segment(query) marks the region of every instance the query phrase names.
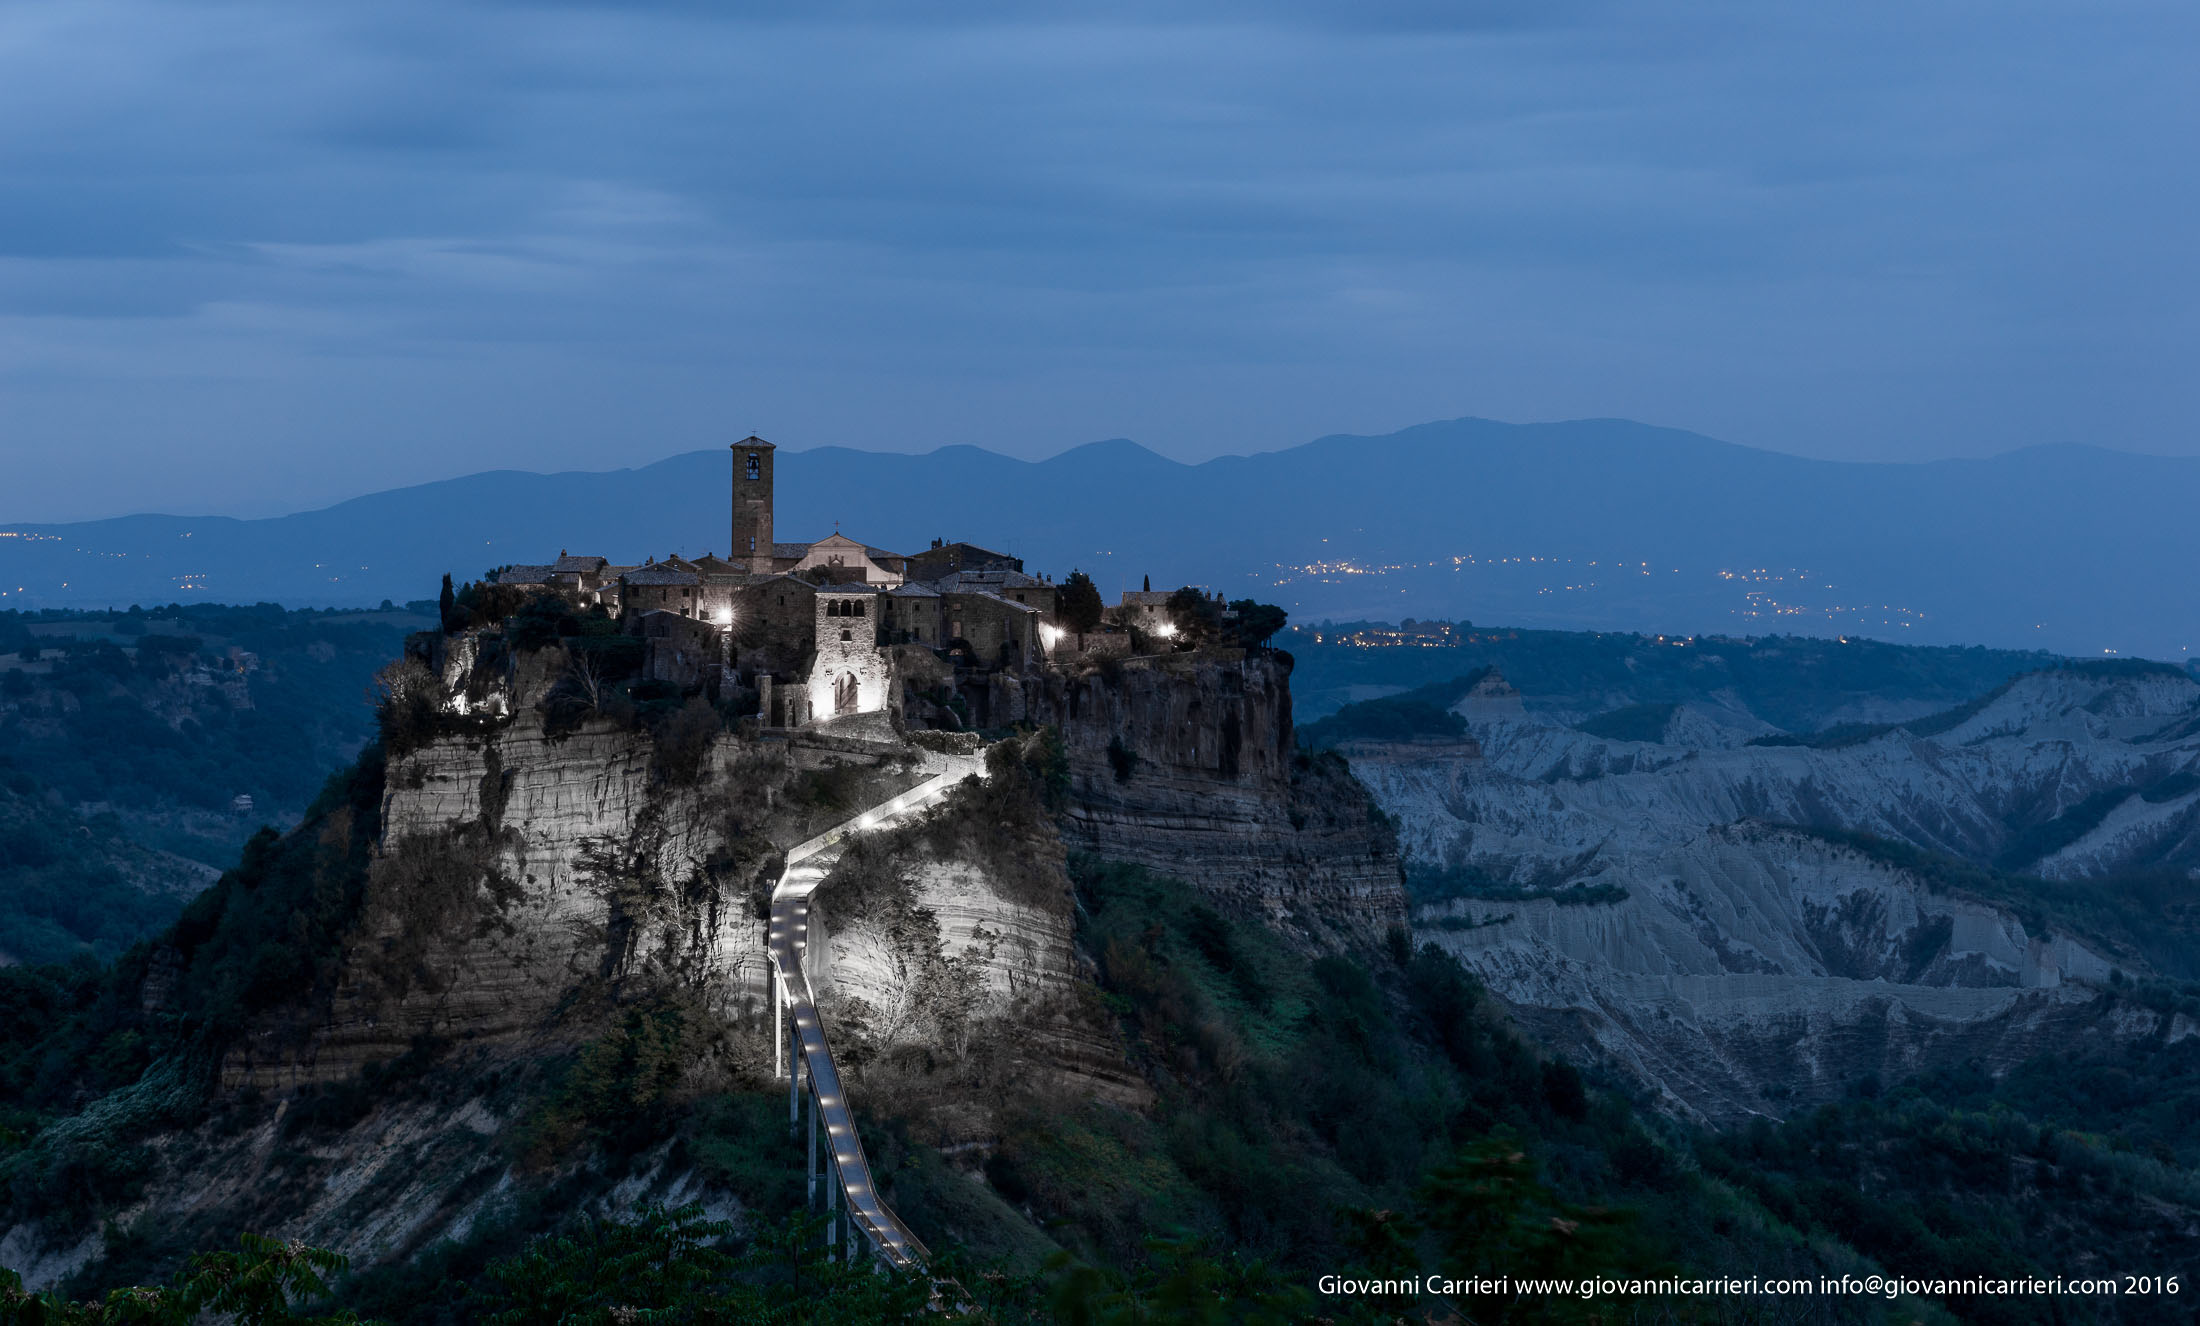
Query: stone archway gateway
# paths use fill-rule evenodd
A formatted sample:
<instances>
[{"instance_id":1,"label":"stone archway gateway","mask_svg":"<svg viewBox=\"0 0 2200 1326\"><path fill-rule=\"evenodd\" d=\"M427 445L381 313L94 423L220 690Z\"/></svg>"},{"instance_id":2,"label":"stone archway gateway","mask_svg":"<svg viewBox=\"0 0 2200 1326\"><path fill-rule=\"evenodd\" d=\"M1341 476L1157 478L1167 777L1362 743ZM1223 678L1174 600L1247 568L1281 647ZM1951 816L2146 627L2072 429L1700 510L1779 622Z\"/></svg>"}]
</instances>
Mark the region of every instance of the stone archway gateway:
<instances>
[{"instance_id":1,"label":"stone archway gateway","mask_svg":"<svg viewBox=\"0 0 2200 1326\"><path fill-rule=\"evenodd\" d=\"M835 716L852 714L858 711L860 691L858 680L852 672L844 672L834 685Z\"/></svg>"}]
</instances>

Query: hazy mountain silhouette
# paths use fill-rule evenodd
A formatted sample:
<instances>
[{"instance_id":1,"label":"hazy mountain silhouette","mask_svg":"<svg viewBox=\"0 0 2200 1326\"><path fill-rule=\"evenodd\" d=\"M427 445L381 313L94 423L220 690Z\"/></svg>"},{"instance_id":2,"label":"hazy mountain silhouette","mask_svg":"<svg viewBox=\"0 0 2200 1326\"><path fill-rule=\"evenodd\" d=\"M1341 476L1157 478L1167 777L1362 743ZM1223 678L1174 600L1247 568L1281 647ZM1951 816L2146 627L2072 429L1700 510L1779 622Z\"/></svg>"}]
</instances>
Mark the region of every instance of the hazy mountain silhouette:
<instances>
[{"instance_id":1,"label":"hazy mountain silhouette","mask_svg":"<svg viewBox=\"0 0 2200 1326\"><path fill-rule=\"evenodd\" d=\"M1615 419L1520 426L1466 418L1375 437L1332 436L1287 450L1185 466L1122 439L1091 444L1036 463L960 446L912 456L828 448L780 453L778 526L783 538L818 538L836 526L877 545L912 552L938 536L1007 549L1042 571L1090 570L1106 589L1194 582L1286 604L1297 620L1465 616L1487 623L1747 634L1852 632L1894 638L2183 657L2200 636L2193 570L2200 562L2200 460L2140 456L2075 445L2035 448L1988 459L1910 465L1813 461ZM716 448L609 473L492 472L366 496L321 510L263 521L147 516L14 530L48 538L0 538L0 607L148 603L187 598L350 604L429 596L445 569L467 579L496 564L548 560L562 548L624 559L726 550L729 452Z\"/></svg>"}]
</instances>

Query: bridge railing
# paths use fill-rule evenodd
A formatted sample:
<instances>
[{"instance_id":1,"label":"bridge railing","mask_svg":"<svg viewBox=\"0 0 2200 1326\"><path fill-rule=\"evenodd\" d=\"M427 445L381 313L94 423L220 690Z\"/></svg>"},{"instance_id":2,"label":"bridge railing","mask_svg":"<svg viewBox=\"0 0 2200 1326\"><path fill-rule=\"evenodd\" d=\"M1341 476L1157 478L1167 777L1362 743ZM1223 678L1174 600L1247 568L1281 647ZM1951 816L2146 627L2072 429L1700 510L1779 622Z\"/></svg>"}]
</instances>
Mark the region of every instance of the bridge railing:
<instances>
[{"instance_id":1,"label":"bridge railing","mask_svg":"<svg viewBox=\"0 0 2200 1326\"><path fill-rule=\"evenodd\" d=\"M892 1265L910 1265L930 1260L929 1250L889 1208L878 1191L816 1005L815 993L800 957L807 944L791 932L780 937L772 952L784 1007L793 1014L791 1034L801 1060L807 1065L812 1108L818 1121L825 1122L828 1156L851 1227L861 1231L874 1251ZM967 758L937 756L947 767L913 787L788 850L779 888L783 889L796 866L848 838L942 799L966 777L983 773L982 765ZM845 1128L848 1156L840 1156L831 1123L836 1119ZM803 1013L816 1028L815 1048L803 1043ZM876 1218L854 1199L861 1192L877 1214ZM807 893L799 901L806 933L808 906Z\"/></svg>"}]
</instances>

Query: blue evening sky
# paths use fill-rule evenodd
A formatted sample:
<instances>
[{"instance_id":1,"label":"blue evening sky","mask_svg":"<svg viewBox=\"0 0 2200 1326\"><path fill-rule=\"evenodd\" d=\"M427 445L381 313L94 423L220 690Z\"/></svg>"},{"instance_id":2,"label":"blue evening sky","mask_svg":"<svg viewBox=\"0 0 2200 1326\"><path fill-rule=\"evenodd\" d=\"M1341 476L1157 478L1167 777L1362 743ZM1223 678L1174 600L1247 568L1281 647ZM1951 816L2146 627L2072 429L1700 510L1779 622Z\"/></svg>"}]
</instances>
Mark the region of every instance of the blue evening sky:
<instances>
[{"instance_id":1,"label":"blue evening sky","mask_svg":"<svg viewBox=\"0 0 2200 1326\"><path fill-rule=\"evenodd\" d=\"M1528 3L784 4L167 3L144 0L7 0L0 33L0 520L63 520L149 509L259 515L482 468L609 468L761 433L785 444L914 450L962 441L1029 458L1120 435L1187 461L1466 414L1520 420L1619 415L1810 456L1918 460L2069 441L2195 455L2200 8L2185 0Z\"/></svg>"}]
</instances>

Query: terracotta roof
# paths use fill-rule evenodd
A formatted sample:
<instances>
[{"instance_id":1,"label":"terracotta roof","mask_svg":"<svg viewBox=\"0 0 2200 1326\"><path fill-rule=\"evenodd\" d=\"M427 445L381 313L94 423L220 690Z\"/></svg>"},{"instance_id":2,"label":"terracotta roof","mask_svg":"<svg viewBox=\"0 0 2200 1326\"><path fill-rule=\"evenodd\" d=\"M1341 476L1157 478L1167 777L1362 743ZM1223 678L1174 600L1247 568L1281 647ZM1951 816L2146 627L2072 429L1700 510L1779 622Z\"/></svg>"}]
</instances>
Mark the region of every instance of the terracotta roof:
<instances>
[{"instance_id":1,"label":"terracotta roof","mask_svg":"<svg viewBox=\"0 0 2200 1326\"><path fill-rule=\"evenodd\" d=\"M776 558L800 558L806 555L811 547L809 543L775 541L772 546L772 555Z\"/></svg>"},{"instance_id":2,"label":"terracotta roof","mask_svg":"<svg viewBox=\"0 0 2200 1326\"><path fill-rule=\"evenodd\" d=\"M751 588L777 582L784 586L795 586L807 590L814 590L818 587L811 582L784 572L754 574L734 578L734 582L738 587Z\"/></svg>"},{"instance_id":3,"label":"terracotta roof","mask_svg":"<svg viewBox=\"0 0 2200 1326\"><path fill-rule=\"evenodd\" d=\"M852 594L857 593L876 594L882 592L879 586L859 582L857 583L832 583L815 586L820 593Z\"/></svg>"},{"instance_id":4,"label":"terracotta roof","mask_svg":"<svg viewBox=\"0 0 2200 1326\"><path fill-rule=\"evenodd\" d=\"M946 593L967 597L982 597L991 599L1008 609L1039 615L1040 610L1030 605L1021 603L1005 598L989 590L966 589L945 591Z\"/></svg>"},{"instance_id":5,"label":"terracotta roof","mask_svg":"<svg viewBox=\"0 0 2200 1326\"><path fill-rule=\"evenodd\" d=\"M546 584L553 571L552 566L547 564L526 564L507 567L494 576L495 583L510 585L533 585Z\"/></svg>"},{"instance_id":6,"label":"terracotta roof","mask_svg":"<svg viewBox=\"0 0 2200 1326\"><path fill-rule=\"evenodd\" d=\"M923 557L935 557L960 551L965 554L978 554L984 558L999 561L1009 561L1014 560L1010 555L981 547L967 542L957 541L942 544L925 550L916 556Z\"/></svg>"},{"instance_id":7,"label":"terracotta roof","mask_svg":"<svg viewBox=\"0 0 2200 1326\"><path fill-rule=\"evenodd\" d=\"M1165 607L1172 592L1156 591L1123 591L1120 602L1122 606Z\"/></svg>"},{"instance_id":8,"label":"terracotta roof","mask_svg":"<svg viewBox=\"0 0 2200 1326\"><path fill-rule=\"evenodd\" d=\"M553 574L588 574L600 572L608 563L608 559L600 556L580 556L561 554L551 569Z\"/></svg>"},{"instance_id":9,"label":"terracotta roof","mask_svg":"<svg viewBox=\"0 0 2200 1326\"><path fill-rule=\"evenodd\" d=\"M626 573L623 578L629 585L644 586L695 586L701 584L700 577L693 572L658 565L645 567Z\"/></svg>"},{"instance_id":10,"label":"terracotta roof","mask_svg":"<svg viewBox=\"0 0 2200 1326\"><path fill-rule=\"evenodd\" d=\"M887 592L892 597L915 598L928 597L935 598L942 597L939 591L929 586L912 582L895 587Z\"/></svg>"},{"instance_id":11,"label":"terracotta roof","mask_svg":"<svg viewBox=\"0 0 2200 1326\"><path fill-rule=\"evenodd\" d=\"M1003 569L985 569L953 572L930 583L944 592L997 592L1004 589L1053 589L1050 585L1026 573Z\"/></svg>"}]
</instances>

